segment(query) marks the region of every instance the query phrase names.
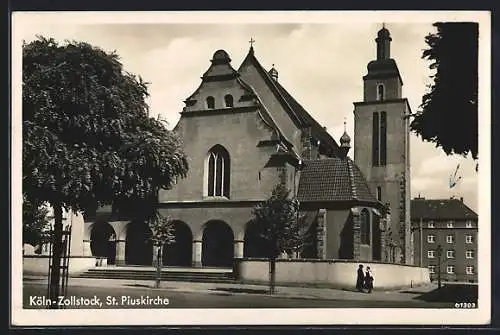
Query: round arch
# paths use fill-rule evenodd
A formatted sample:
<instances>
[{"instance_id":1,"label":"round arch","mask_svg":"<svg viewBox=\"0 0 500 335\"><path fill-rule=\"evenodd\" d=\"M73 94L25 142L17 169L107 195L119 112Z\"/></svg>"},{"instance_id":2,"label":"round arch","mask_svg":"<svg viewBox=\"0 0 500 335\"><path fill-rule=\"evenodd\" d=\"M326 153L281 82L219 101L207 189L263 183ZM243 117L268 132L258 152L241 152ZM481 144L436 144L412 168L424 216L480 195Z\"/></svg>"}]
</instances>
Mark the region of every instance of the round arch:
<instances>
[{"instance_id":1,"label":"round arch","mask_svg":"<svg viewBox=\"0 0 500 335\"><path fill-rule=\"evenodd\" d=\"M270 258L271 254L269 243L269 241L262 237L262 232L257 225L251 221L246 224L244 239L244 248L243 255L244 257L259 258Z\"/></svg>"},{"instance_id":2,"label":"round arch","mask_svg":"<svg viewBox=\"0 0 500 335\"><path fill-rule=\"evenodd\" d=\"M234 235L230 226L222 221L210 221L205 226L203 231L202 248L202 265L210 267L232 267L234 252Z\"/></svg>"},{"instance_id":3,"label":"round arch","mask_svg":"<svg viewBox=\"0 0 500 335\"><path fill-rule=\"evenodd\" d=\"M148 239L153 235L147 223L139 221L132 221L127 226L125 254L125 260L126 264L135 265L152 265L153 257L153 243Z\"/></svg>"},{"instance_id":4,"label":"round arch","mask_svg":"<svg viewBox=\"0 0 500 335\"><path fill-rule=\"evenodd\" d=\"M98 257L107 257L107 264L115 264L116 252L116 234L112 226L107 222L97 222L92 224L90 228L90 247L92 255Z\"/></svg>"},{"instance_id":5,"label":"round arch","mask_svg":"<svg viewBox=\"0 0 500 335\"><path fill-rule=\"evenodd\" d=\"M163 250L162 259L163 265L172 266L190 267L192 264L192 244L193 236L191 230L187 224L181 221L173 221L174 229L175 240L172 244L164 245Z\"/></svg>"}]
</instances>

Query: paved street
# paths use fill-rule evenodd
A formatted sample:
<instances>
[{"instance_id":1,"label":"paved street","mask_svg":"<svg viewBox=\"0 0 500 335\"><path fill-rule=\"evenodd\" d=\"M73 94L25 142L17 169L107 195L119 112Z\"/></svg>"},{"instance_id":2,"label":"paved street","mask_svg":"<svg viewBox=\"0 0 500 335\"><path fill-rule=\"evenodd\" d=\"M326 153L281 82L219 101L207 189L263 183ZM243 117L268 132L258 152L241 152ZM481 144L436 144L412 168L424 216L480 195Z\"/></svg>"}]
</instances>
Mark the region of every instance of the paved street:
<instances>
[{"instance_id":1,"label":"paved street","mask_svg":"<svg viewBox=\"0 0 500 335\"><path fill-rule=\"evenodd\" d=\"M63 308L354 308L367 307L384 308L397 307L424 308L452 308L454 304L442 302L428 302L416 299L417 293L379 292L372 294L367 294L355 292L346 292L341 290L294 288L278 288L278 294L271 296L267 295L265 286L248 285L242 286L232 285L170 282L163 282L160 289L151 288L152 282L133 282L121 281L95 280L76 280L72 284L70 279L67 296L63 303L68 305ZM42 298L46 293L46 281L42 280L24 281L23 308L47 308ZM82 298L90 299L85 302L101 303L96 306L84 306ZM148 296L149 300L143 299Z\"/></svg>"}]
</instances>

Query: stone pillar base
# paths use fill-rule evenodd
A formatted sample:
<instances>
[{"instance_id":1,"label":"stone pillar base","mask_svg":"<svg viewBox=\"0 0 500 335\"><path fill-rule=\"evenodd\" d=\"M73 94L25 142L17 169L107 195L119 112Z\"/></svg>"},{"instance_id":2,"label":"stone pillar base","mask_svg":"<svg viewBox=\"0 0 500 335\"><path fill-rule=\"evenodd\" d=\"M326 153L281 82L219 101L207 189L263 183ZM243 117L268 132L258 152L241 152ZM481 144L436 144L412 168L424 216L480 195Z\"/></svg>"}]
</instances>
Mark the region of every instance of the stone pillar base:
<instances>
[{"instance_id":1,"label":"stone pillar base","mask_svg":"<svg viewBox=\"0 0 500 335\"><path fill-rule=\"evenodd\" d=\"M196 261L192 262L192 267L197 268L201 268L202 266L202 265L201 261L197 262L199 261Z\"/></svg>"}]
</instances>

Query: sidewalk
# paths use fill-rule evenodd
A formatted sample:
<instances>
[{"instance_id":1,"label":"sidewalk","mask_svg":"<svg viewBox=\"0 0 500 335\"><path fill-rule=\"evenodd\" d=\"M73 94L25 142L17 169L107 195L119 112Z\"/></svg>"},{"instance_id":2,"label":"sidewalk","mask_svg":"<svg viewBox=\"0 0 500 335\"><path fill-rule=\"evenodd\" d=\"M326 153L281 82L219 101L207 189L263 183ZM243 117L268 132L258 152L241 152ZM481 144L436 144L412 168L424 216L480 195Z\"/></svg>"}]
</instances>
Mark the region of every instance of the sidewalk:
<instances>
[{"instance_id":1,"label":"sidewalk","mask_svg":"<svg viewBox=\"0 0 500 335\"><path fill-rule=\"evenodd\" d=\"M154 281L148 280L104 279L76 278L70 276L68 286L75 286L122 287L125 289L133 289L144 288L156 290L166 290L178 292L193 292L211 294L219 294L224 293L228 295L238 295L242 294L261 295L268 295L269 286L265 285L255 285L235 283L210 283L188 282L162 281L159 289L154 288ZM353 291L337 289L305 287L291 287L277 286L275 296L280 297L303 299L344 300L396 301L410 301L420 295L433 290L438 286L434 284L429 285L392 291L374 291L370 294ZM47 284L47 277L32 276L24 275L24 283Z\"/></svg>"}]
</instances>

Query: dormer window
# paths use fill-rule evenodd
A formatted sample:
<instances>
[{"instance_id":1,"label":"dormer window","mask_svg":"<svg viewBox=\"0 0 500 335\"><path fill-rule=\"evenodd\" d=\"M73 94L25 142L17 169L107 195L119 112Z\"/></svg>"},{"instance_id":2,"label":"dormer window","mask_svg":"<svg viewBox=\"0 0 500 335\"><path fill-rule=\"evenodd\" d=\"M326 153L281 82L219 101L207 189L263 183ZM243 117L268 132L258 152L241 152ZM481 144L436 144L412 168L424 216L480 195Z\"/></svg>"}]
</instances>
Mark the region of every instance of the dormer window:
<instances>
[{"instance_id":1,"label":"dormer window","mask_svg":"<svg viewBox=\"0 0 500 335\"><path fill-rule=\"evenodd\" d=\"M215 107L215 100L213 96L210 96L206 98L206 104L208 109L214 109Z\"/></svg>"},{"instance_id":2,"label":"dormer window","mask_svg":"<svg viewBox=\"0 0 500 335\"><path fill-rule=\"evenodd\" d=\"M225 95L224 99L225 103L225 106L228 107L233 107L233 99L232 95L228 94L229 95Z\"/></svg>"},{"instance_id":3,"label":"dormer window","mask_svg":"<svg viewBox=\"0 0 500 335\"><path fill-rule=\"evenodd\" d=\"M377 100L379 101L383 101L385 98L385 88L383 84L378 84L377 87Z\"/></svg>"}]
</instances>

